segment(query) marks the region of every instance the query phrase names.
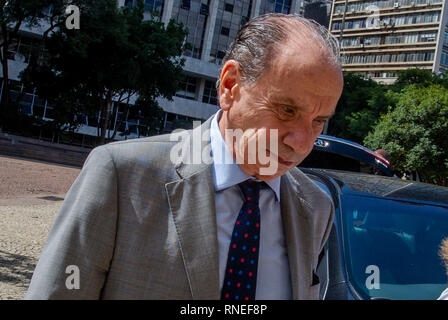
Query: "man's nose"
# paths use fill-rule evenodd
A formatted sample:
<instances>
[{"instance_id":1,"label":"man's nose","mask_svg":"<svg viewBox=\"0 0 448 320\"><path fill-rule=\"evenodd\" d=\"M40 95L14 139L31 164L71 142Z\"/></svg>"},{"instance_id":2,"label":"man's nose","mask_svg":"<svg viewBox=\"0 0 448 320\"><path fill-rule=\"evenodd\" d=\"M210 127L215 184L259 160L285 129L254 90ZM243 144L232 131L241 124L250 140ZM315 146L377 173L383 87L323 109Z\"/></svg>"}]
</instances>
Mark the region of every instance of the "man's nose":
<instances>
[{"instance_id":1,"label":"man's nose","mask_svg":"<svg viewBox=\"0 0 448 320\"><path fill-rule=\"evenodd\" d=\"M283 143L291 147L296 154L304 154L309 152L310 148L312 148L315 138L315 134L310 125L301 124L301 125L296 127L289 131L283 140Z\"/></svg>"}]
</instances>

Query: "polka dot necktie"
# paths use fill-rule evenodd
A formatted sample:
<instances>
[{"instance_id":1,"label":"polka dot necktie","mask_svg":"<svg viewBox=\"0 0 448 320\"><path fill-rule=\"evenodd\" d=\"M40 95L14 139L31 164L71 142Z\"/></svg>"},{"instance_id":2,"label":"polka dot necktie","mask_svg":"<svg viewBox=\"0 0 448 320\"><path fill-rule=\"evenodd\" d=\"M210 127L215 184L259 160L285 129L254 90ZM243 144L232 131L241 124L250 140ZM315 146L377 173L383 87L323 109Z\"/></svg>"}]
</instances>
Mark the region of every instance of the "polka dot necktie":
<instances>
[{"instance_id":1,"label":"polka dot necktie","mask_svg":"<svg viewBox=\"0 0 448 320\"><path fill-rule=\"evenodd\" d=\"M263 182L256 182L253 180L248 180L239 184L239 186L244 196L244 202L235 223L231 239L225 273L224 281L221 293L221 299L229 300L255 300L257 273L259 252L260 230L260 217L259 200L260 190L266 186Z\"/></svg>"}]
</instances>

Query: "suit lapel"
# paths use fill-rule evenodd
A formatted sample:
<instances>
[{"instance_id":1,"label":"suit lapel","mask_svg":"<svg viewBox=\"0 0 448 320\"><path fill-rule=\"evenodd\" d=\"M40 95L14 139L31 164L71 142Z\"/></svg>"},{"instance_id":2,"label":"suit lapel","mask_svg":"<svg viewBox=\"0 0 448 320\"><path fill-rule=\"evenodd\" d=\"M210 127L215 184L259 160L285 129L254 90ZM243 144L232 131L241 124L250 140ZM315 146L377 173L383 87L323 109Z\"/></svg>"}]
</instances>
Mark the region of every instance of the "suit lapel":
<instances>
[{"instance_id":1,"label":"suit lapel","mask_svg":"<svg viewBox=\"0 0 448 320\"><path fill-rule=\"evenodd\" d=\"M167 196L179 239L180 245L193 299L219 299L219 276L217 232L212 165L204 163L192 163L193 157L189 161L184 157L176 167L177 173L181 179L166 184ZM208 130L210 126L210 120L193 130L193 136L197 130ZM201 145L203 151L209 145L209 136L206 132ZM192 146L189 140L183 144L185 154L189 154Z\"/></svg>"},{"instance_id":2,"label":"suit lapel","mask_svg":"<svg viewBox=\"0 0 448 320\"><path fill-rule=\"evenodd\" d=\"M310 221L309 215L312 208L307 204L301 195L298 183L289 172L281 177L281 201L281 211L289 262L292 287L293 291L293 299L304 299L311 283L313 251L313 246L311 230L313 230Z\"/></svg>"}]
</instances>

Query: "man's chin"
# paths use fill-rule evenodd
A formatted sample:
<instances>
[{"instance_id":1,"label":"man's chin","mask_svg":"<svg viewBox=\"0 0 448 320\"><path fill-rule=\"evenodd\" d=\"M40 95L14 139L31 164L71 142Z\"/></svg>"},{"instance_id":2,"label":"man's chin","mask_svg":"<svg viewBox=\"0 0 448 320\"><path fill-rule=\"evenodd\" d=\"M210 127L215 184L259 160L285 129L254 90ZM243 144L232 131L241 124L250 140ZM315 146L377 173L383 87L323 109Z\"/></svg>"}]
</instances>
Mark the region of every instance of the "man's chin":
<instances>
[{"instance_id":1,"label":"man's chin","mask_svg":"<svg viewBox=\"0 0 448 320\"><path fill-rule=\"evenodd\" d=\"M254 177L259 180L264 181L270 181L275 179L283 175L288 171L296 165L287 166L277 163L276 162L277 166L265 166L247 165L249 166L240 165L242 170L249 175Z\"/></svg>"},{"instance_id":2,"label":"man's chin","mask_svg":"<svg viewBox=\"0 0 448 320\"><path fill-rule=\"evenodd\" d=\"M282 168L278 168L275 172L271 173L268 168L264 168L264 170L261 170L256 174L253 176L260 180L265 181L270 181L275 179L283 175L288 171L294 167L283 168L282 166Z\"/></svg>"},{"instance_id":3,"label":"man's chin","mask_svg":"<svg viewBox=\"0 0 448 320\"><path fill-rule=\"evenodd\" d=\"M276 174L278 175L254 175L255 178L262 181L270 181L274 180L282 175L280 174Z\"/></svg>"}]
</instances>

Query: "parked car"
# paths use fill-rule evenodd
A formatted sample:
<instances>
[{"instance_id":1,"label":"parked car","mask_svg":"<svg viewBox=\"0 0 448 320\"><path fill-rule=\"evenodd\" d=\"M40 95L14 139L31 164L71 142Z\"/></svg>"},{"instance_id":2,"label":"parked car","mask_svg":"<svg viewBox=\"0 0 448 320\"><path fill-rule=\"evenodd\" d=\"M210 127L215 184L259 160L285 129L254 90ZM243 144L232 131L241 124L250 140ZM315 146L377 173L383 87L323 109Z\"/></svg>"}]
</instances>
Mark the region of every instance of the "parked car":
<instances>
[{"instance_id":1,"label":"parked car","mask_svg":"<svg viewBox=\"0 0 448 320\"><path fill-rule=\"evenodd\" d=\"M320 135L315 141L313 150L310 154L300 165L301 167L314 168L320 168L359 172L381 175L388 176L394 176L389 161L377 153L363 146L351 141L326 135Z\"/></svg>"},{"instance_id":2,"label":"parked car","mask_svg":"<svg viewBox=\"0 0 448 320\"><path fill-rule=\"evenodd\" d=\"M321 299L437 299L447 286L447 275L442 261L438 254L439 246L443 238L448 237L448 188L427 184L376 175L320 169L301 169L332 198L336 208L334 224L329 240L326 245L324 255L317 271L321 284ZM371 277L376 270L376 279Z\"/></svg>"}]
</instances>

